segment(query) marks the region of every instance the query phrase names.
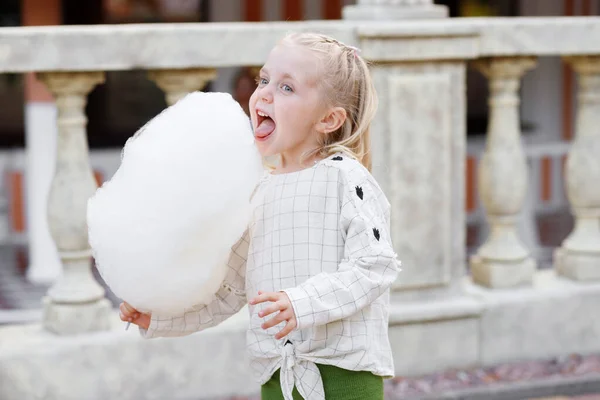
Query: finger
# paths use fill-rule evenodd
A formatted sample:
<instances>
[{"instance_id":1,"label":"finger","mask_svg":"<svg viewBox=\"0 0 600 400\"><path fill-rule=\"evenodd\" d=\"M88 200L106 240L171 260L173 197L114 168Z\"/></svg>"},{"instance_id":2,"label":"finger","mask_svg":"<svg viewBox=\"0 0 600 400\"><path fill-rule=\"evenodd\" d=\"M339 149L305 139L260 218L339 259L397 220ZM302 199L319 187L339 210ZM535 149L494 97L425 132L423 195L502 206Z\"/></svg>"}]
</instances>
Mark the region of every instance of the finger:
<instances>
[{"instance_id":1,"label":"finger","mask_svg":"<svg viewBox=\"0 0 600 400\"><path fill-rule=\"evenodd\" d=\"M131 317L132 314L127 308L124 304L125 303L121 303L119 307L120 312L127 318Z\"/></svg>"},{"instance_id":2,"label":"finger","mask_svg":"<svg viewBox=\"0 0 600 400\"><path fill-rule=\"evenodd\" d=\"M129 304L126 302L124 302L122 303L125 308L131 313L133 313L137 312L137 310Z\"/></svg>"},{"instance_id":3,"label":"finger","mask_svg":"<svg viewBox=\"0 0 600 400\"><path fill-rule=\"evenodd\" d=\"M280 294L278 293L268 292L270 293L266 293L258 292L262 294L260 294L256 297L251 300L250 303L252 305L263 303L263 302L268 301L277 302L275 301L279 300Z\"/></svg>"},{"instance_id":4,"label":"finger","mask_svg":"<svg viewBox=\"0 0 600 400\"><path fill-rule=\"evenodd\" d=\"M286 320L285 314L281 313L281 312L275 316L261 325L262 328L266 330Z\"/></svg>"},{"instance_id":5,"label":"finger","mask_svg":"<svg viewBox=\"0 0 600 400\"><path fill-rule=\"evenodd\" d=\"M280 339L286 336L294 330L297 325L296 319L292 319L287 322L287 323L283 329L275 335L275 339Z\"/></svg>"},{"instance_id":6,"label":"finger","mask_svg":"<svg viewBox=\"0 0 600 400\"><path fill-rule=\"evenodd\" d=\"M133 322L134 318L132 316L125 314L124 315L121 311L119 314L120 319L123 321L129 322Z\"/></svg>"},{"instance_id":7,"label":"finger","mask_svg":"<svg viewBox=\"0 0 600 400\"><path fill-rule=\"evenodd\" d=\"M120 312L123 316L125 321L129 321L130 319L134 317L134 314L132 313L123 306L122 305L120 307L119 306Z\"/></svg>"},{"instance_id":8,"label":"finger","mask_svg":"<svg viewBox=\"0 0 600 400\"><path fill-rule=\"evenodd\" d=\"M127 311L128 315L129 315L133 318L137 318L141 313L136 309L134 308L129 304L125 302L123 304L124 307Z\"/></svg>"},{"instance_id":9,"label":"finger","mask_svg":"<svg viewBox=\"0 0 600 400\"><path fill-rule=\"evenodd\" d=\"M253 298L250 302L250 304L257 304L262 303L266 301L273 301L273 302L277 301L279 297L278 297L277 293L269 292L266 293L264 292L259 291L259 295Z\"/></svg>"},{"instance_id":10,"label":"finger","mask_svg":"<svg viewBox=\"0 0 600 400\"><path fill-rule=\"evenodd\" d=\"M259 317L265 317L273 313L278 311L282 311L286 309L286 307L284 303L278 301L266 307L261 311L258 314Z\"/></svg>"}]
</instances>

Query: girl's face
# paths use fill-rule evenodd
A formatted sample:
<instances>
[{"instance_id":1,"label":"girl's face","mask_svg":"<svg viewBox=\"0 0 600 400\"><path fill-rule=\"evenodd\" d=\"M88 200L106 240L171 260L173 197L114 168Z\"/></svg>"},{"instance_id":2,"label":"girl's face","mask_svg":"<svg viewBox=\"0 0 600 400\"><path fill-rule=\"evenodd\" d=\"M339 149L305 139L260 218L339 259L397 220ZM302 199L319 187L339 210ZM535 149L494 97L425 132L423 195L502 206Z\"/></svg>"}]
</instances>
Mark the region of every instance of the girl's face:
<instances>
[{"instance_id":1,"label":"girl's face","mask_svg":"<svg viewBox=\"0 0 600 400\"><path fill-rule=\"evenodd\" d=\"M317 136L323 133L324 126L321 122L326 110L318 83L321 62L313 52L302 47L281 45L273 49L259 74L258 85L250 99L250 114L257 147L263 156L282 155L282 166L298 165L302 154L318 147Z\"/></svg>"}]
</instances>

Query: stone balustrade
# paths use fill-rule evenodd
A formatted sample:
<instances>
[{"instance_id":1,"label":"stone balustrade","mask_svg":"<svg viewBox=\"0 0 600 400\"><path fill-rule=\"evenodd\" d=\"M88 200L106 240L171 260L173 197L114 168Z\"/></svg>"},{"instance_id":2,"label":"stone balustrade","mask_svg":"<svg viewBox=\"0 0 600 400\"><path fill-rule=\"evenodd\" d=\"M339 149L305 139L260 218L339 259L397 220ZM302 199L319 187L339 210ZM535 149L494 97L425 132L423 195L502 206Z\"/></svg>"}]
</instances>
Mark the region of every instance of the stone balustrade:
<instances>
[{"instance_id":1,"label":"stone balustrade","mask_svg":"<svg viewBox=\"0 0 600 400\"><path fill-rule=\"evenodd\" d=\"M50 289L44 301L44 325L48 330L60 334L73 334L108 329L110 304L104 297L104 289L94 280L90 268L91 251L89 245L86 219L87 201L95 192L96 184L89 162L88 148L86 130L87 118L84 112L88 94L98 84L104 82L104 74L100 72L44 72L39 76L56 98L58 113L57 118L58 132L56 165L48 199L48 222L52 236L57 246L63 267L63 272L58 280Z\"/></svg>"},{"instance_id":2,"label":"stone balustrade","mask_svg":"<svg viewBox=\"0 0 600 400\"><path fill-rule=\"evenodd\" d=\"M168 70L155 70L148 73L149 78L154 81L159 88L164 92L167 105L175 104L178 100L182 98L188 93L194 91L201 90L212 80L216 78L217 74L216 70L212 69L199 68L197 69Z\"/></svg>"},{"instance_id":3,"label":"stone balustrade","mask_svg":"<svg viewBox=\"0 0 600 400\"><path fill-rule=\"evenodd\" d=\"M487 211L488 220L491 226L489 238L481 247L471 261L472 276L475 281L486 286L495 287L517 286L521 284L531 284L537 266L517 234L517 221L523 206L527 189L527 169L525 156L520 135L519 100L518 91L521 78L525 72L535 66L535 59L530 57L498 57L480 59L474 63L489 80L490 94L489 102L490 114L486 148L481 160L479 182L480 195Z\"/></svg>"},{"instance_id":4,"label":"stone balustrade","mask_svg":"<svg viewBox=\"0 0 600 400\"><path fill-rule=\"evenodd\" d=\"M600 122L600 56L578 56L565 59L573 66L579 78L578 91L578 108L576 126L576 136L567 158L566 173L567 193L575 218L575 228L555 254L557 272L572 279L585 281L600 280L600 131L598 127Z\"/></svg>"},{"instance_id":5,"label":"stone balustrade","mask_svg":"<svg viewBox=\"0 0 600 400\"><path fill-rule=\"evenodd\" d=\"M319 31L361 48L363 56L373 62L373 77L380 96L380 108L373 126L373 172L393 204L392 233L404 269L393 289L389 330L398 374L418 374L445 368L566 354L576 351L599 352L600 322L586 316L595 311L600 298L600 132L596 127L600 117L600 18L527 18L437 19L445 12L428 1L363 1L346 10L348 20L271 23L228 23L1 28L0 33L0 73L37 72L56 98L58 109L58 138L57 165L48 204L49 224L63 263L63 277L50 290L44 302L44 327L62 336L102 330L100 343L91 335L78 335L77 345L100 346L110 341L111 351L140 341L113 332L117 316L109 310L102 290L90 273L84 206L94 187L86 143L84 106L87 94L103 80L103 72L144 68L171 105L188 92L204 88L221 67L261 65L274 44L289 31ZM518 115L520 81L527 72L535 68L537 56L558 55L573 66L579 81L576 134L566 165L568 196L577 225L556 253L555 271L541 271L515 228L528 186ZM466 67L470 63L487 77L490 89L490 118L485 152L480 164L479 189L491 228L489 237L468 263L465 254L465 216L464 205L466 138ZM176 349L187 372L197 360L183 356L182 343L204 346L208 359L229 357L231 363L239 363L238 354L215 354L215 338L209 331L188 338L137 344L140 350L128 352L130 365L143 365L149 345L160 349L160 362L169 360L169 345ZM418 21L369 21L380 18L382 9L395 9L398 20L411 11L426 19ZM244 317L226 333L243 341ZM47 356L22 368L37 369L57 360ZM181 387L178 378L168 376L164 384L173 391ZM7 370L0 345L0 382ZM225 394L236 394L234 388L223 383ZM28 329L25 341L38 334ZM136 377L128 386L143 385ZM245 374L237 387L246 387ZM22 345L23 358L31 356ZM15 335L15 328L0 335ZM206 369L204 377L218 372ZM396 9L411 4L418 8ZM561 330L568 320L569 330Z\"/></svg>"}]
</instances>

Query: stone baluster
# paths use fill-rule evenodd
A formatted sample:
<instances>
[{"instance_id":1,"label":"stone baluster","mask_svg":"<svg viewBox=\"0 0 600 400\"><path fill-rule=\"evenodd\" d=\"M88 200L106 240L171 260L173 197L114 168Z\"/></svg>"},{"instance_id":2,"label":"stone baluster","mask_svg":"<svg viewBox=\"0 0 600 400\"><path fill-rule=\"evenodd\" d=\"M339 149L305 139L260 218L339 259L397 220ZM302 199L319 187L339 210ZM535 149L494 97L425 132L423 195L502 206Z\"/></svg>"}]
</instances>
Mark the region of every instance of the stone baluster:
<instances>
[{"instance_id":1,"label":"stone baluster","mask_svg":"<svg viewBox=\"0 0 600 400\"><path fill-rule=\"evenodd\" d=\"M520 133L519 105L520 101L518 91L521 79L525 72L535 66L536 60L530 57L510 58L480 59L473 64L489 79L490 96L489 101L490 113L486 145L479 169L479 193L485 207L490 228L490 235L470 261L473 280L478 284L493 288L517 286L530 283L536 269L536 263L518 235L517 226L526 195L528 171Z\"/></svg>"},{"instance_id":2,"label":"stone baluster","mask_svg":"<svg viewBox=\"0 0 600 400\"><path fill-rule=\"evenodd\" d=\"M566 188L575 222L575 228L555 252L554 262L557 273L575 280L600 280L600 119L600 56L579 56L566 58L578 75L578 105L576 125L576 134L566 162Z\"/></svg>"},{"instance_id":3,"label":"stone baluster","mask_svg":"<svg viewBox=\"0 0 600 400\"><path fill-rule=\"evenodd\" d=\"M86 217L87 201L94 193L97 187L90 164L86 130L87 119L85 115L87 96L94 87L104 81L104 74L100 72L53 72L40 74L40 79L45 83L56 99L58 132L56 166L48 198L48 223L52 237L56 244L63 266L62 275L50 289L43 301L43 324L47 330L60 334L74 334L108 329L111 306L110 302L104 298L105 292L102 286L97 283L91 272L91 252L88 242L88 235Z\"/></svg>"},{"instance_id":4,"label":"stone baluster","mask_svg":"<svg viewBox=\"0 0 600 400\"><path fill-rule=\"evenodd\" d=\"M441 18L448 17L448 7L440 5L435 5L432 0L357 0L356 5L344 7L343 12L343 18L349 20L390 20L413 19L422 19Z\"/></svg>"},{"instance_id":5,"label":"stone baluster","mask_svg":"<svg viewBox=\"0 0 600 400\"><path fill-rule=\"evenodd\" d=\"M199 69L169 70L159 70L151 71L147 74L151 80L155 82L157 86L165 92L167 105L172 105L189 93L194 91L203 89L207 83L216 78L217 74L215 69L197 68Z\"/></svg>"}]
</instances>

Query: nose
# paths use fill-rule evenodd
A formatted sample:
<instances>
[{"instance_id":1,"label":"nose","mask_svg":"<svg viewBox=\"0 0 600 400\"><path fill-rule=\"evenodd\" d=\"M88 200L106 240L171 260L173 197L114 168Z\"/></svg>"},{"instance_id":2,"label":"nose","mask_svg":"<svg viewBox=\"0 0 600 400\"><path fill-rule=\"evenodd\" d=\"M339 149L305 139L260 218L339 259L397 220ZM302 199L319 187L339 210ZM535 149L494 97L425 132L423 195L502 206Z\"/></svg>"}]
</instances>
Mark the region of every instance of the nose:
<instances>
[{"instance_id":1,"label":"nose","mask_svg":"<svg viewBox=\"0 0 600 400\"><path fill-rule=\"evenodd\" d=\"M258 89L259 93L258 94L259 99L265 103L271 103L273 100L273 94L271 88L269 84L268 84Z\"/></svg>"}]
</instances>

